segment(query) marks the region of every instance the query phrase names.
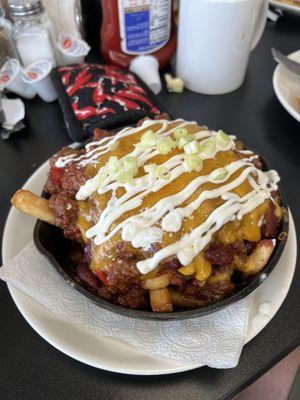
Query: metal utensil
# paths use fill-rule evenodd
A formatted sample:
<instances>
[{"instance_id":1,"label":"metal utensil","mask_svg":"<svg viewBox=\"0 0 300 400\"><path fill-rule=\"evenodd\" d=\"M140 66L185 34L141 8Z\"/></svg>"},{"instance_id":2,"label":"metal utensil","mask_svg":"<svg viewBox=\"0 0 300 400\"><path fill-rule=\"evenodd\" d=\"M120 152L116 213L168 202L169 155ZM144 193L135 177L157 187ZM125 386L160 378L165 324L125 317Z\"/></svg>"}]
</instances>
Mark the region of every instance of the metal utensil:
<instances>
[{"instance_id":1,"label":"metal utensil","mask_svg":"<svg viewBox=\"0 0 300 400\"><path fill-rule=\"evenodd\" d=\"M271 50L273 57L278 63L282 65L291 72L299 76L300 76L300 63L290 59L283 54L279 51L273 48L271 48Z\"/></svg>"}]
</instances>

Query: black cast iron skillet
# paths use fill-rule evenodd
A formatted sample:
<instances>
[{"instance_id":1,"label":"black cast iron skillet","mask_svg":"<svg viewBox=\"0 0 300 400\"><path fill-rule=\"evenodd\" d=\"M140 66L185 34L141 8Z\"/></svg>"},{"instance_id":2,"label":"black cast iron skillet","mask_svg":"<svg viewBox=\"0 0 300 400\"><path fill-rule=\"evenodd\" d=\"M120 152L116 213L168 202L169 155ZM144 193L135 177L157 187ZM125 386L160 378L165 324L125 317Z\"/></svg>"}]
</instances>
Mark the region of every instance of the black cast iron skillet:
<instances>
[{"instance_id":1,"label":"black cast iron skillet","mask_svg":"<svg viewBox=\"0 0 300 400\"><path fill-rule=\"evenodd\" d=\"M123 307L109 302L99 297L81 286L75 278L70 267L70 261L68 257L71 242L65 238L61 229L38 220L35 226L33 235L35 244L37 248L49 261L65 282L84 297L98 306L109 311L123 315L127 317L148 320L166 321L188 319L194 318L213 313L222 309L244 298L256 289L270 274L276 266L283 251L285 246L289 227L287 204L280 184L279 189L282 202L282 206L285 210L284 217L278 232L278 239L272 255L264 269L259 273L250 278L246 284L232 293L228 296L212 304L207 305L201 308L176 310L168 313L161 313L150 311L137 310ZM263 170L269 169L263 159ZM79 148L84 147L81 144Z\"/></svg>"}]
</instances>

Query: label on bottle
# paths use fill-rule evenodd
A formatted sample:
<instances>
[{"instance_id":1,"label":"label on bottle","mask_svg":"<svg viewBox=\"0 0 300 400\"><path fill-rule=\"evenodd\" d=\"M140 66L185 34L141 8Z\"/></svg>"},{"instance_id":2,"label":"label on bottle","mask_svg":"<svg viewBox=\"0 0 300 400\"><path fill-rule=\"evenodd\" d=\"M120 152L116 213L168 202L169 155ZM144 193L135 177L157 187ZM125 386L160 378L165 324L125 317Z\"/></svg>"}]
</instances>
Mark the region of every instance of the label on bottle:
<instances>
[{"instance_id":1,"label":"label on bottle","mask_svg":"<svg viewBox=\"0 0 300 400\"><path fill-rule=\"evenodd\" d=\"M161 48L169 41L171 24L171 0L118 0L119 12L119 22L121 42L121 47L124 53L131 54L144 54L151 53Z\"/></svg>"}]
</instances>

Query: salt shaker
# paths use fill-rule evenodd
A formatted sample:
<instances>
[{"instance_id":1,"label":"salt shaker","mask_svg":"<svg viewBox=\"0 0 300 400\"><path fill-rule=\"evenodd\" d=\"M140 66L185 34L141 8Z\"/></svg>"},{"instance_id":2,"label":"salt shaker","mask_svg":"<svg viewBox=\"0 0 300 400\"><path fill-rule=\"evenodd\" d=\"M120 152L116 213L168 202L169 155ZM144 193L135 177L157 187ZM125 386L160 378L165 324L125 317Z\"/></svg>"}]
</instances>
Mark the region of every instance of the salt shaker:
<instances>
[{"instance_id":1,"label":"salt shaker","mask_svg":"<svg viewBox=\"0 0 300 400\"><path fill-rule=\"evenodd\" d=\"M44 59L49 60L54 67L57 63L55 52L55 43L56 43L54 30L52 24L47 15L43 4L41 0L10 0L8 4L9 12L14 22L13 33L13 38L22 62L25 67L34 62Z\"/></svg>"}]
</instances>

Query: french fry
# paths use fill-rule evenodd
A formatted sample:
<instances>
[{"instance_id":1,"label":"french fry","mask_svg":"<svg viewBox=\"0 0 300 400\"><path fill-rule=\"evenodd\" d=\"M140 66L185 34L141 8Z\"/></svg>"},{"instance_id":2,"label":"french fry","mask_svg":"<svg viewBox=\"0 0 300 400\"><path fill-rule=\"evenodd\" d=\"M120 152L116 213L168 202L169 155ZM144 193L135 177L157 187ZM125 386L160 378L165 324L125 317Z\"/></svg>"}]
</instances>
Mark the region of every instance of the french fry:
<instances>
[{"instance_id":1,"label":"french fry","mask_svg":"<svg viewBox=\"0 0 300 400\"><path fill-rule=\"evenodd\" d=\"M169 312L173 311L173 308L169 292L167 287L164 288L151 290L149 291L150 295L150 300L151 306L153 311L158 312Z\"/></svg>"},{"instance_id":2,"label":"french fry","mask_svg":"<svg viewBox=\"0 0 300 400\"><path fill-rule=\"evenodd\" d=\"M43 221L48 223L52 225L56 225L55 217L50 209L48 204L48 200L45 199L27 190L18 190L14 195L11 200L12 205L20 211Z\"/></svg>"},{"instance_id":3,"label":"french fry","mask_svg":"<svg viewBox=\"0 0 300 400\"><path fill-rule=\"evenodd\" d=\"M239 270L242 271L245 276L253 275L261 271L266 265L269 259L273 252L277 240L269 239L264 239L259 242L252 253L248 256L246 264L240 266Z\"/></svg>"},{"instance_id":4,"label":"french fry","mask_svg":"<svg viewBox=\"0 0 300 400\"><path fill-rule=\"evenodd\" d=\"M226 271L219 271L215 273L208 278L208 283L213 286L217 285L221 283L230 281L231 276L233 272L233 270L230 270Z\"/></svg>"},{"instance_id":5,"label":"french fry","mask_svg":"<svg viewBox=\"0 0 300 400\"><path fill-rule=\"evenodd\" d=\"M169 292L171 299L173 305L179 307L190 308L199 306L199 301L198 301L194 298L191 296L185 296L181 293L175 290L171 289L169 289Z\"/></svg>"},{"instance_id":6,"label":"french fry","mask_svg":"<svg viewBox=\"0 0 300 400\"><path fill-rule=\"evenodd\" d=\"M170 279L168 274L165 274L160 276L148 279L145 280L141 282L142 287L145 289L151 290L154 289L159 289L167 287L170 283Z\"/></svg>"}]
</instances>

